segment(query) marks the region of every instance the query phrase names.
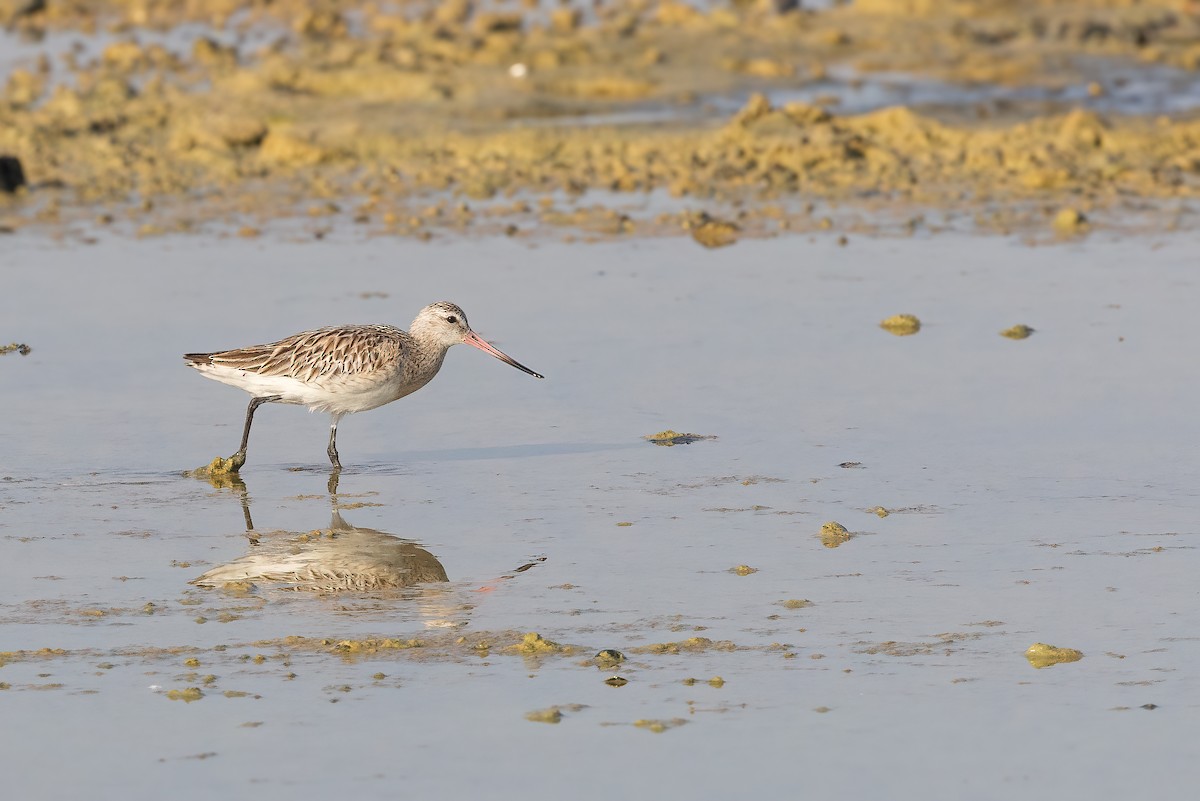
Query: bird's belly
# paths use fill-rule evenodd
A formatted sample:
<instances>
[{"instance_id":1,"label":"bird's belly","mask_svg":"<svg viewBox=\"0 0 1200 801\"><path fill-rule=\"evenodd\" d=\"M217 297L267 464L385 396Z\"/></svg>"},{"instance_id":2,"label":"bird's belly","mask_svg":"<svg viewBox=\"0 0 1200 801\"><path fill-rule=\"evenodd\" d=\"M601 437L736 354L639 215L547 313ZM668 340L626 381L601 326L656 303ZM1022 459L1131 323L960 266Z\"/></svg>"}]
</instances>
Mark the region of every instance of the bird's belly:
<instances>
[{"instance_id":1,"label":"bird's belly","mask_svg":"<svg viewBox=\"0 0 1200 801\"><path fill-rule=\"evenodd\" d=\"M301 384L291 395L284 394L283 402L296 403L307 406L310 410L340 415L365 411L380 407L406 394L396 382L377 376L339 376L324 380L318 384L297 382Z\"/></svg>"},{"instance_id":2,"label":"bird's belly","mask_svg":"<svg viewBox=\"0 0 1200 801\"><path fill-rule=\"evenodd\" d=\"M391 376L377 374L332 376L319 381L303 381L288 376L268 375L226 367L199 367L206 377L243 389L255 397L279 396L279 402L306 406L309 410L341 415L373 409L402 397L417 388L402 385Z\"/></svg>"}]
</instances>

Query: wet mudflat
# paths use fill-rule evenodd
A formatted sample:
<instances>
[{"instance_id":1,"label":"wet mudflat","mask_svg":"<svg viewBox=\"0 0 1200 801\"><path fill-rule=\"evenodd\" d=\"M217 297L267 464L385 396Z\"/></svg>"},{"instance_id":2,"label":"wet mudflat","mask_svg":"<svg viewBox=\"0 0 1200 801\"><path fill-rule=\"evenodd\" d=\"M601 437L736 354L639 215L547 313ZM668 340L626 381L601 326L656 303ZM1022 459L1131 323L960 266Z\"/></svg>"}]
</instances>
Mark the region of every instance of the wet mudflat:
<instances>
[{"instance_id":1,"label":"wet mudflat","mask_svg":"<svg viewBox=\"0 0 1200 801\"><path fill-rule=\"evenodd\" d=\"M1200 198L1200 126L1197 122L1200 17L1174 0L1119 0L1101 3L856 2L852 4L612 2L597 8L459 2L391 5L320 2L146 4L0 2L0 155L19 159L29 182L15 204L0 203L0 231L61 224L133 222L141 235L196 232L233 220L248 238L282 220L343 214L377 233L422 238L471 226L527 229L529 221L643 235L687 221L637 218L571 219L561 207L564 195L660 193L698 203L748 203L745 221L813 231L822 219L795 219L792 201L859 205L883 201L913 213L955 209L1002 233L1047 223L1064 204L1102 226L1114 226L1154 205L1157 230L1179 224L1177 207ZM459 208L429 207L430 195Z\"/></svg>"},{"instance_id":2,"label":"wet mudflat","mask_svg":"<svg viewBox=\"0 0 1200 801\"><path fill-rule=\"evenodd\" d=\"M59 245L23 231L4 239L0 338L33 348L0 356L0 587L0 757L12 797L64 798L119 789L133 797L211 798L214 792L309 799L347 791L363 796L609 797L616 774L631 793L716 798L739 794L917 798L1154 793L1182 799L1199 778L1190 735L1200 691L1194 672L1197 488L1194 347L1196 236L1085 239L1041 248L998 237L854 238L840 248L835 235L749 240L715 251L678 238L580 245L495 239L418 242L333 235L318 243L173 237ZM477 331L548 378L538 383L467 348L455 348L432 385L390 406L342 421L338 440L345 469L330 495L325 417L277 405L260 409L242 482L217 487L182 473L236 448L246 396L188 371L179 354L265 341L322 324L407 321L426 303L445 298L462 304ZM1036 670L1023 654L1036 642L1080 650L1084 658ZM665 448L642 439L663 429L717 437ZM901 312L920 317L919 333L895 337L877 323ZM347 589L329 564L360 567ZM1026 340L999 335L1018 323L1035 329ZM822 525L837 521L849 536L822 539ZM619 650L625 660L592 660L602 649Z\"/></svg>"}]
</instances>

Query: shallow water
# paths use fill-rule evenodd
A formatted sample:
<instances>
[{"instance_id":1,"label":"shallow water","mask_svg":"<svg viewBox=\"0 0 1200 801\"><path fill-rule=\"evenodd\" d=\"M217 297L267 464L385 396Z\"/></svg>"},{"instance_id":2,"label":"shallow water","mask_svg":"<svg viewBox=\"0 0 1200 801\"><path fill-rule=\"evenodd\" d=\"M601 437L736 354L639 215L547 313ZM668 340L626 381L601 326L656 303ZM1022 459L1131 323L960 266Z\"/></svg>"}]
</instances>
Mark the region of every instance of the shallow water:
<instances>
[{"instance_id":1,"label":"shallow water","mask_svg":"<svg viewBox=\"0 0 1200 801\"><path fill-rule=\"evenodd\" d=\"M1082 59L1079 66L1089 80L1058 86L1027 85L1013 86L985 83L952 83L901 73L858 74L848 69L833 69L829 78L794 89L780 89L767 94L774 105L791 102L818 103L834 99L833 111L843 114L859 114L891 106L902 106L925 112L976 110L1013 114L1054 114L1070 108L1086 108L1102 113L1137 115L1181 114L1195 109L1200 103L1200 83L1192 72L1167 66L1134 63L1117 59ZM1100 90L1097 94L1088 86L1093 80Z\"/></svg>"},{"instance_id":2,"label":"shallow water","mask_svg":"<svg viewBox=\"0 0 1200 801\"><path fill-rule=\"evenodd\" d=\"M62 245L22 232L1 241L0 340L28 342L32 354L0 356L0 542L0 653L0 701L0 760L11 797L66 798L121 789L129 797L209 798L222 791L268 798L465 796L606 798L618 781L639 797L791 796L800 785L815 797L993 798L1157 793L1182 799L1199 778L1191 735L1200 693L1195 615L1197 489L1194 340L1196 237L1085 241L1045 247L955 234L908 239L777 238L708 252L686 239L635 240L589 245L486 240L437 243L331 237L319 243L167 238ZM242 487L216 487L181 473L236 448L246 396L186 370L179 354L264 341L332 322L406 322L424 304L443 297L463 305L479 333L548 378L541 383L466 348L454 348L435 383L399 403L342 421L338 443L346 469L329 497L325 418L290 406L259 410ZM272 553L315 559L348 543L402 571L437 562L447 579L361 592L312 593L261 582L224 591L189 584L206 570ZM1021 654L1036 641L1083 650L1083 660L1035 671ZM503 650L532 630L577 652L528 655ZM896 312L916 313L925 325L917 336L893 337L876 324ZM666 449L640 439L667 427L718 438ZM418 639L423 647L350 652L335 643L373 638ZM855 534L839 548L824 548L817 531L835 519ZM589 659L604 647L625 652L625 664L601 671ZM524 717L555 704L564 708L557 726ZM997 335L1015 322L1037 330L1024 342ZM712 639L661 654L647 645ZM348 526L328 538L332 503ZM190 703L166 695L193 686L204 696ZM681 720L663 732L633 723Z\"/></svg>"},{"instance_id":3,"label":"shallow water","mask_svg":"<svg viewBox=\"0 0 1200 801\"><path fill-rule=\"evenodd\" d=\"M1033 82L1018 87L984 82L951 82L903 72L864 72L848 64L830 64L826 78L767 82L758 87L775 106L793 102L830 106L835 113L847 115L862 114L893 106L905 106L919 113L1021 117L1058 113L1079 107L1105 114L1138 115L1184 115L1200 107L1200 82L1193 72L1174 67L1119 58L1077 57L1072 63L1084 78L1075 82ZM17 68L36 72L39 56L49 57L52 65L70 51L82 65L99 60L105 46L130 39L145 47L157 45L185 58L198 38L211 38L226 46L234 45L250 53L289 33L264 24L250 25L238 20L224 27L193 23L181 24L165 31L139 30L135 34L52 32L35 41L0 28L0 84ZM744 106L750 92L742 90L720 94L698 93L694 100L670 104L662 101L600 104L583 114L567 105L545 118L535 116L512 121L514 125L581 126L659 124L698 124L728 117ZM64 69L49 74L46 97L57 83L76 84L73 76ZM539 111L546 115L553 106Z\"/></svg>"},{"instance_id":4,"label":"shallow water","mask_svg":"<svg viewBox=\"0 0 1200 801\"><path fill-rule=\"evenodd\" d=\"M1117 59L1092 59L1081 61L1081 70L1090 79L1056 86L1036 85L1009 86L992 83L957 83L898 72L864 73L850 67L832 66L827 78L759 88L774 106L792 103L826 106L837 115L863 114L900 105L921 114L1018 119L1060 113L1080 107L1104 114L1137 115L1184 115L1200 107L1200 83L1192 72L1167 66L1140 64ZM715 119L724 119L742 109L752 93L744 92L701 96L688 103L666 104L660 102L624 104L613 110L535 120L521 120L521 124L548 125L612 125L701 123ZM1100 88L1097 94L1090 83Z\"/></svg>"}]
</instances>

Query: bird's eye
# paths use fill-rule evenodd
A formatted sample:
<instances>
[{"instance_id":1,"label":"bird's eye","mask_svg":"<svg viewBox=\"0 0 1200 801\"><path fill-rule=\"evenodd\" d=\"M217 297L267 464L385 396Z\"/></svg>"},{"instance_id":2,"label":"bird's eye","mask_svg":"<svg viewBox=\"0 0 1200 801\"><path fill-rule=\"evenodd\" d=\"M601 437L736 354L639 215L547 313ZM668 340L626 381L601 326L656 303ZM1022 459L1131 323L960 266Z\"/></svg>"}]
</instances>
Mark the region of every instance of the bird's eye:
<instances>
[{"instance_id":1,"label":"bird's eye","mask_svg":"<svg viewBox=\"0 0 1200 801\"><path fill-rule=\"evenodd\" d=\"M447 322L451 323L452 324L456 324L458 321L457 317L453 315L446 317Z\"/></svg>"}]
</instances>

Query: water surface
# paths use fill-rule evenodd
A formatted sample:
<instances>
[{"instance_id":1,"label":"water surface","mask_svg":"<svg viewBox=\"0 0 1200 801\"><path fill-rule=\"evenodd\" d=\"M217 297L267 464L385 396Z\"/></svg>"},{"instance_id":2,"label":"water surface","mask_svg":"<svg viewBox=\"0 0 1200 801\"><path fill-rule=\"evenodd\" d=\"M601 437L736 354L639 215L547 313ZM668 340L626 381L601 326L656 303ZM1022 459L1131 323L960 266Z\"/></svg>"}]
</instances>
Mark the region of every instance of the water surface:
<instances>
[{"instance_id":1,"label":"water surface","mask_svg":"<svg viewBox=\"0 0 1200 801\"><path fill-rule=\"evenodd\" d=\"M494 239L437 243L331 237L320 243L167 238L58 245L22 232L1 242L0 340L28 342L32 354L0 356L0 586L0 652L1 750L11 796L74 799L82 792L202 799L221 791L267 798L370 797L610 797L615 777L635 797L785 797L994 798L1154 793L1182 799L1199 778L1191 730L1200 697L1196 673L1197 476L1194 349L1195 235L1041 246L954 234L908 239L773 238L710 252L679 238L572 245ZM477 331L548 378L539 382L465 347L451 350L441 376L419 393L339 426L344 473L329 496L325 417L278 405L259 410L242 486L217 487L182 472L235 450L247 397L187 370L179 354L273 340L302 329L341 322L401 323L438 298L461 303ZM442 568L414 583L358 592L307 592L265 581L223 590L189 583L207 571L273 551L312 559L336 507L346 527L333 539L410 569ZM1083 660L1035 671L1021 654L1038 640L1084 651ZM537 656L505 651L528 631L578 650ZM896 312L916 313L925 324L917 336L893 337L876 324ZM667 427L718 438L666 449L640 440ZM337 642L417 639L423 647L344 654ZM837 549L823 547L817 531L835 519L855 535ZM601 671L589 659L604 647L625 652L625 664ZM525 716L557 704L564 717L553 726ZM1015 322L1037 329L1023 342L997 335ZM190 704L167 694L194 686L204 695Z\"/></svg>"}]
</instances>

